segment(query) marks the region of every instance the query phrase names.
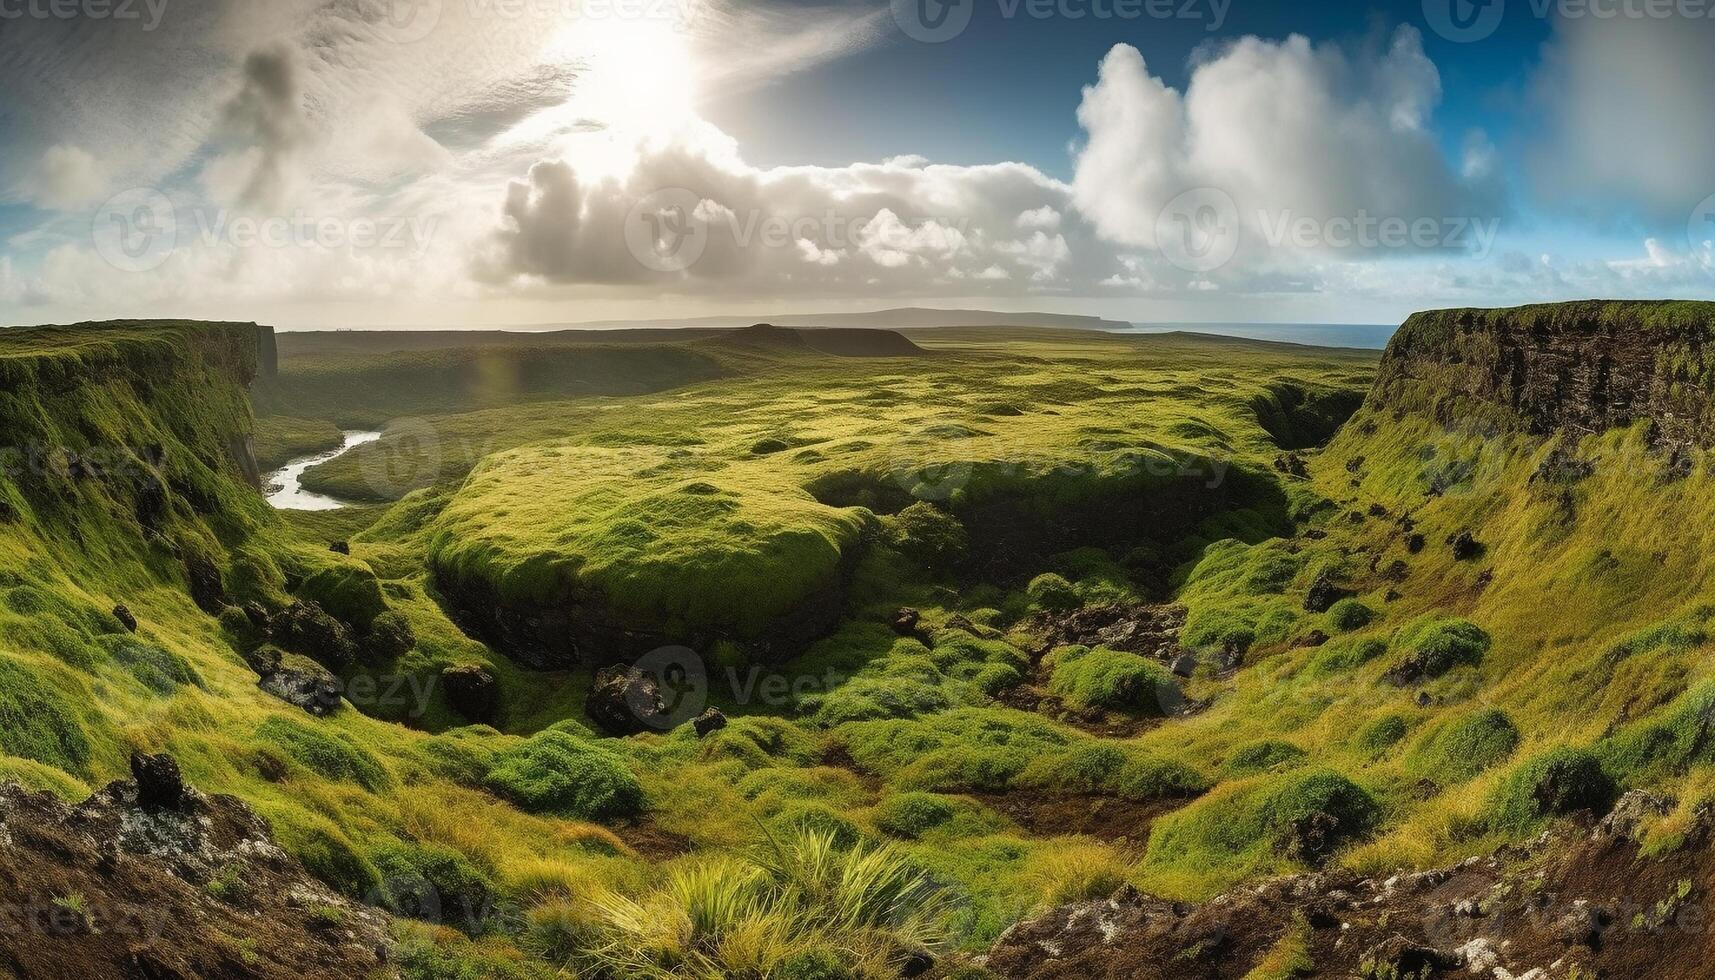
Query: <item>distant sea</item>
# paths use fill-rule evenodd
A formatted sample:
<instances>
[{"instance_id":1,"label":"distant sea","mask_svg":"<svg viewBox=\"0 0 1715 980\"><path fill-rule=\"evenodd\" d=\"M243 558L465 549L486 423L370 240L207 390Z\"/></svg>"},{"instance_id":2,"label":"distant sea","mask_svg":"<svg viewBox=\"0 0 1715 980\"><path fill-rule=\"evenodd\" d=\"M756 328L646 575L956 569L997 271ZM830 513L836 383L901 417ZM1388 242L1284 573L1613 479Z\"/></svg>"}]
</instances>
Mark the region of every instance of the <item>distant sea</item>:
<instances>
[{"instance_id":1,"label":"distant sea","mask_svg":"<svg viewBox=\"0 0 1715 980\"><path fill-rule=\"evenodd\" d=\"M1130 332L1139 333L1194 332L1242 338L1329 347L1383 349L1396 329L1395 325L1222 323L1167 323L1133 324Z\"/></svg>"}]
</instances>

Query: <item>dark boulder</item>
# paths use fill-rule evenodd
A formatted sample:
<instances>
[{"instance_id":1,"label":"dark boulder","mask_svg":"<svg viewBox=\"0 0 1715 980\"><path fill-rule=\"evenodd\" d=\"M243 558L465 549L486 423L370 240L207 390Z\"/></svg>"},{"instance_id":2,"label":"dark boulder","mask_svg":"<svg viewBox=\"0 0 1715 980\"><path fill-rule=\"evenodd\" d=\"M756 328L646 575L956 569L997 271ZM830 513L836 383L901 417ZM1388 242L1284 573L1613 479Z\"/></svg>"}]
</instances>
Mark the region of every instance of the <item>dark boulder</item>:
<instances>
[{"instance_id":1,"label":"dark boulder","mask_svg":"<svg viewBox=\"0 0 1715 980\"><path fill-rule=\"evenodd\" d=\"M500 700L497 680L490 671L480 665L460 665L444 669L440 675L448 701L459 714L474 723L490 723L497 717Z\"/></svg>"},{"instance_id":2,"label":"dark boulder","mask_svg":"<svg viewBox=\"0 0 1715 980\"><path fill-rule=\"evenodd\" d=\"M414 631L404 616L395 611L389 610L376 616L362 639L362 653L366 662L372 665L381 666L392 664L415 647L417 642Z\"/></svg>"},{"instance_id":3,"label":"dark boulder","mask_svg":"<svg viewBox=\"0 0 1715 980\"><path fill-rule=\"evenodd\" d=\"M665 730L668 713L656 677L637 668L622 665L599 671L585 702L585 711L601 730L613 736L625 736L652 730Z\"/></svg>"},{"instance_id":4,"label":"dark boulder","mask_svg":"<svg viewBox=\"0 0 1715 980\"><path fill-rule=\"evenodd\" d=\"M199 608L211 615L217 615L228 604L221 572L212 559L200 552L191 551L186 553L184 562L190 588L190 595Z\"/></svg>"},{"instance_id":5,"label":"dark boulder","mask_svg":"<svg viewBox=\"0 0 1715 980\"><path fill-rule=\"evenodd\" d=\"M272 647L262 647L245 658L247 662L259 675L258 688L317 717L329 715L339 708L341 699L341 685L338 678L313 660Z\"/></svg>"},{"instance_id":6,"label":"dark boulder","mask_svg":"<svg viewBox=\"0 0 1715 980\"><path fill-rule=\"evenodd\" d=\"M270 627L272 616L266 608L257 602L248 602L242 610L254 629L266 632Z\"/></svg>"},{"instance_id":7,"label":"dark boulder","mask_svg":"<svg viewBox=\"0 0 1715 980\"><path fill-rule=\"evenodd\" d=\"M167 515L168 509L167 487L154 473L146 473L140 482L135 495L135 514L139 523L144 527L150 529L157 529Z\"/></svg>"},{"instance_id":8,"label":"dark boulder","mask_svg":"<svg viewBox=\"0 0 1715 980\"><path fill-rule=\"evenodd\" d=\"M351 552L349 543L343 540L332 542L329 547L329 550L334 553L346 556L350 556Z\"/></svg>"},{"instance_id":9,"label":"dark boulder","mask_svg":"<svg viewBox=\"0 0 1715 980\"><path fill-rule=\"evenodd\" d=\"M728 723L726 716L716 708L710 708L692 722L694 730L699 738L703 738L726 727Z\"/></svg>"},{"instance_id":10,"label":"dark boulder","mask_svg":"<svg viewBox=\"0 0 1715 980\"><path fill-rule=\"evenodd\" d=\"M1481 556L1484 550L1483 546L1477 541L1469 530L1461 530L1449 539L1453 558L1457 561L1467 561L1475 559Z\"/></svg>"},{"instance_id":11,"label":"dark boulder","mask_svg":"<svg viewBox=\"0 0 1715 980\"><path fill-rule=\"evenodd\" d=\"M16 507L9 501L4 499L0 499L0 524L7 525L19 523L21 517Z\"/></svg>"},{"instance_id":12,"label":"dark boulder","mask_svg":"<svg viewBox=\"0 0 1715 980\"><path fill-rule=\"evenodd\" d=\"M186 800L184 781L176 760L169 754L150 755L134 750L130 757L130 768L137 785L137 801L139 806L146 810L181 810Z\"/></svg>"},{"instance_id":13,"label":"dark boulder","mask_svg":"<svg viewBox=\"0 0 1715 980\"><path fill-rule=\"evenodd\" d=\"M284 647L305 654L330 670L340 670L350 665L356 657L357 645L348 626L328 614L317 602L295 602L272 621L270 632L273 640Z\"/></svg>"},{"instance_id":14,"label":"dark boulder","mask_svg":"<svg viewBox=\"0 0 1715 980\"><path fill-rule=\"evenodd\" d=\"M1339 586L1330 572L1322 572L1312 583L1304 601L1304 608L1311 613L1325 613L1337 602L1355 595L1352 591Z\"/></svg>"},{"instance_id":15,"label":"dark boulder","mask_svg":"<svg viewBox=\"0 0 1715 980\"><path fill-rule=\"evenodd\" d=\"M114 607L112 614L128 632L135 633L138 627L138 622L133 614L125 604L119 604Z\"/></svg>"},{"instance_id":16,"label":"dark boulder","mask_svg":"<svg viewBox=\"0 0 1715 980\"><path fill-rule=\"evenodd\" d=\"M906 607L898 610L892 619L891 626L895 633L903 637L909 637L915 635L921 616L918 610Z\"/></svg>"},{"instance_id":17,"label":"dark boulder","mask_svg":"<svg viewBox=\"0 0 1715 980\"><path fill-rule=\"evenodd\" d=\"M1408 552L1412 554L1417 554L1421 552L1426 545L1426 540L1424 535L1420 533L1412 533L1407 537L1406 545Z\"/></svg>"}]
</instances>

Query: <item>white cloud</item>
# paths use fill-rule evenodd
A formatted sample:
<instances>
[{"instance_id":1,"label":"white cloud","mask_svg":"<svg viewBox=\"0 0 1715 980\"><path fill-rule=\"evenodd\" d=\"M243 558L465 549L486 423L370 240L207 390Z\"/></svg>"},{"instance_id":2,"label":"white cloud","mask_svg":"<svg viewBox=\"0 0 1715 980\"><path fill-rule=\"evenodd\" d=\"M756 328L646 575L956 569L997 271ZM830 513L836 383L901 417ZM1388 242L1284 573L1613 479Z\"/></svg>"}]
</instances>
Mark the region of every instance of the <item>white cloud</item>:
<instances>
[{"instance_id":1,"label":"white cloud","mask_svg":"<svg viewBox=\"0 0 1715 980\"><path fill-rule=\"evenodd\" d=\"M1162 211L1180 194L1213 187L1235 203L1242 242L1238 261L1225 274L1294 262L1302 258L1265 245L1265 215L1326 220L1359 217L1412 219L1493 216L1500 208L1498 188L1491 184L1479 150L1457 169L1443 155L1428 120L1441 95L1438 73L1423 51L1417 31L1401 27L1386 50L1352 57L1333 46L1316 46L1298 35L1278 43L1247 36L1198 61L1183 95L1152 76L1137 49L1117 45L1102 62L1097 83L1085 89L1078 115L1087 137L1077 154L1073 193L1077 207L1110 241L1153 248ZM1367 249L1348 249L1345 258L1377 258Z\"/></svg>"},{"instance_id":2,"label":"white cloud","mask_svg":"<svg viewBox=\"0 0 1715 980\"><path fill-rule=\"evenodd\" d=\"M1710 125L1710 93L1715 91L1715 19L1675 17L1580 18L1559 20L1535 81L1546 125L1532 153L1533 185L1549 205L1595 220L1632 219L1670 229L1678 240L1694 206L1715 191L1715 125Z\"/></svg>"},{"instance_id":3,"label":"white cloud","mask_svg":"<svg viewBox=\"0 0 1715 980\"><path fill-rule=\"evenodd\" d=\"M78 146L61 144L49 147L42 155L36 167L24 178L19 189L20 196L43 208L63 211L92 205L102 200L108 187L109 177L105 167L92 153Z\"/></svg>"}]
</instances>

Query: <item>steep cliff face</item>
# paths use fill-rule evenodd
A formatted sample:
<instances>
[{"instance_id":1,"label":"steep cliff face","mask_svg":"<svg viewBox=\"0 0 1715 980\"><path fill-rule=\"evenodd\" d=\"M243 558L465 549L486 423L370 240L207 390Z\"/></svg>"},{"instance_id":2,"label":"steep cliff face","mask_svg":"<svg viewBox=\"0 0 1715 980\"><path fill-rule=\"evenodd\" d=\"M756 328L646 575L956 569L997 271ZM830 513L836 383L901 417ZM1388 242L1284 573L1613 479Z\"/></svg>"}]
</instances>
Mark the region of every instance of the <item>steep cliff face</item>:
<instances>
[{"instance_id":1,"label":"steep cliff face","mask_svg":"<svg viewBox=\"0 0 1715 980\"><path fill-rule=\"evenodd\" d=\"M1710 396L1715 376L1715 302L1590 302L1495 310L1461 309L1419 313L1409 319L1391 341L1369 403L1373 409L1428 410L1443 424L1485 425L1498 431L1592 434L1646 420L1652 423L1652 440L1668 451L1715 447L1715 399Z\"/></svg>"}]
</instances>

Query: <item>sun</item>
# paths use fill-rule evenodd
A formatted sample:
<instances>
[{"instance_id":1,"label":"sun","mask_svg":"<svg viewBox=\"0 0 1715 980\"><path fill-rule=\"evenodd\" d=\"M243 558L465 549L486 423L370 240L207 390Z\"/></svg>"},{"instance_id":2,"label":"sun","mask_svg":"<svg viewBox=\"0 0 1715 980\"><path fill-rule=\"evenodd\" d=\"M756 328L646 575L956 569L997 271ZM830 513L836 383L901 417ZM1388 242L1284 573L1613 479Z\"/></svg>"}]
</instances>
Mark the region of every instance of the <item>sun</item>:
<instances>
[{"instance_id":1,"label":"sun","mask_svg":"<svg viewBox=\"0 0 1715 980\"><path fill-rule=\"evenodd\" d=\"M663 18L594 18L586 15L562 27L550 45L547 57L578 70L579 76L567 105L581 117L618 131L647 133L680 126L694 115L697 92L694 52L688 35L675 20Z\"/></svg>"}]
</instances>

